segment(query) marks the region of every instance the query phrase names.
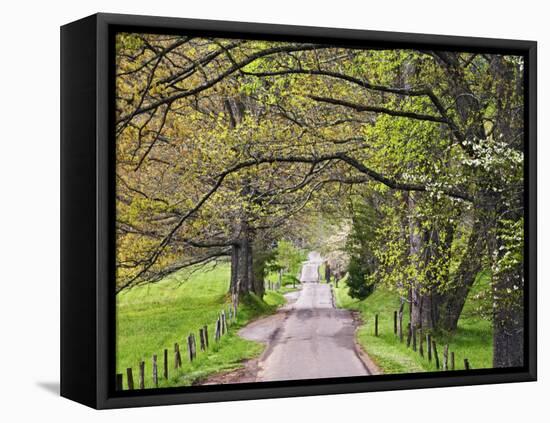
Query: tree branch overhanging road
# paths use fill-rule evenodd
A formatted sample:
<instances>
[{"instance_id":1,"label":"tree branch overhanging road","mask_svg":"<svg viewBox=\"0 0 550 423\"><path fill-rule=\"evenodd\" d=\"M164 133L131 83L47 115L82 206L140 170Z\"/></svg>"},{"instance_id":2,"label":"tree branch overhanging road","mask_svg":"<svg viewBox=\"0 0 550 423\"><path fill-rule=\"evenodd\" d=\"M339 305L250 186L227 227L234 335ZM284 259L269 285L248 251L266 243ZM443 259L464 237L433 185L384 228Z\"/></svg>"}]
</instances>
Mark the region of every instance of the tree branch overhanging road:
<instances>
[{"instance_id":1,"label":"tree branch overhanging road","mask_svg":"<svg viewBox=\"0 0 550 423\"><path fill-rule=\"evenodd\" d=\"M177 270L230 255L232 269L230 289L261 294L262 288L250 270L280 237L302 237L297 228L311 215L357 221L358 204L370 207L379 220L367 242L373 256L361 257L363 268L373 262L380 282L396 289L413 304L416 323L454 331L474 277L486 267L493 269L493 294L504 301L483 312L497 317L495 365L518 363L522 354L509 354L509 345L521 345L522 323L517 317L521 298L522 281L522 154L523 120L522 63L518 57L430 51L357 49L307 43L123 34L117 39L117 222L118 262L117 292L157 280ZM455 254L458 245L467 246L462 255Z\"/></svg>"}]
</instances>

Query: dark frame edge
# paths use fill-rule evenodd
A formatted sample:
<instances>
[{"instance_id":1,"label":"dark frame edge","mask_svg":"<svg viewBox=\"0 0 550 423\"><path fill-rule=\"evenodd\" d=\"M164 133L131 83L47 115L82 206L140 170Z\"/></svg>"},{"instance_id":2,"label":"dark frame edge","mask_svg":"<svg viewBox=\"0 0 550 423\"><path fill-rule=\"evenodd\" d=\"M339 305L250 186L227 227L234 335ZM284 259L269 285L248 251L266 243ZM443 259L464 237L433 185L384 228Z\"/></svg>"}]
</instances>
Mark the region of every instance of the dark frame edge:
<instances>
[{"instance_id":1,"label":"dark frame edge","mask_svg":"<svg viewBox=\"0 0 550 423\"><path fill-rule=\"evenodd\" d=\"M240 36L275 35L286 35L297 37L325 38L330 40L336 38L343 40L366 40L391 44L398 43L402 46L409 44L417 46L424 44L431 46L456 47L477 47L481 44L488 46L492 49L508 49L527 50L536 45L536 41L499 38L483 38L466 36L429 34L342 28L292 25L268 23L200 19L110 13L96 13L98 19L108 25L127 26L143 26L167 31L184 29L217 32L233 33Z\"/></svg>"},{"instance_id":2,"label":"dark frame edge","mask_svg":"<svg viewBox=\"0 0 550 423\"><path fill-rule=\"evenodd\" d=\"M103 14L97 14L97 93L97 108L98 112L97 125L97 211L97 260L97 325L99 334L97 346L97 409L111 408L107 406L110 396L110 385L107 377L110 373L109 362L109 342L114 341L109 324L112 309L109 303L111 285L110 274L111 265L113 264L115 251L111 251L111 246L109 242L111 229L109 217L114 211L114 205L110 204L109 198L114 198L114 194L110 180L114 165L109 159L111 110L109 98L109 91L114 88L114 81L110 81L109 54L109 29Z\"/></svg>"},{"instance_id":3,"label":"dark frame edge","mask_svg":"<svg viewBox=\"0 0 550 423\"><path fill-rule=\"evenodd\" d=\"M320 380L318 384L310 386L296 386L272 387L260 386L227 391L222 388L218 391L208 392L153 394L140 396L112 397L98 403L98 409L108 409L132 407L141 407L184 404L268 399L294 397L304 397L325 395L350 394L417 389L461 387L480 385L527 382L532 382L537 379L530 372L522 371L517 373L480 375L469 375L446 377L434 377L417 379L373 381L369 382L352 382L340 384L333 384Z\"/></svg>"},{"instance_id":4,"label":"dark frame edge","mask_svg":"<svg viewBox=\"0 0 550 423\"><path fill-rule=\"evenodd\" d=\"M526 249L528 257L527 267L529 280L527 281L529 288L526 300L528 331L528 373L532 381L537 381L537 308L537 224L537 168L538 164L537 145L537 42L531 42L526 55L528 59L528 94L527 105L528 109L527 130L528 137L527 142L528 147L527 174L528 191L529 195L527 203L528 207L528 213L527 242Z\"/></svg>"},{"instance_id":5,"label":"dark frame edge","mask_svg":"<svg viewBox=\"0 0 550 423\"><path fill-rule=\"evenodd\" d=\"M61 108L60 112L61 154L60 184L61 192L61 246L60 257L61 281L60 304L60 352L60 392L62 396L91 407L97 407L96 385L98 380L94 363L97 359L96 294L95 289L97 281L96 276L95 232L96 222L95 175L96 171L95 152L96 94L95 41L97 16L93 15L61 27L61 77L60 86Z\"/></svg>"}]
</instances>

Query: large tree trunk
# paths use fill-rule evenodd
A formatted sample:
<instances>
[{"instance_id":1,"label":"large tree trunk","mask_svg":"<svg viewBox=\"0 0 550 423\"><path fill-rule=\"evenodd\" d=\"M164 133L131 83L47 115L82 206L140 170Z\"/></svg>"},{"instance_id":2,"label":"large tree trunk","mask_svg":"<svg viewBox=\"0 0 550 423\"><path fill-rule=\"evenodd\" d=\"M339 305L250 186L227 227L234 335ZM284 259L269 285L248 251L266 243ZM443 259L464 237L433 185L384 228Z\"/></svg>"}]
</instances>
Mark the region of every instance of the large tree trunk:
<instances>
[{"instance_id":1,"label":"large tree trunk","mask_svg":"<svg viewBox=\"0 0 550 423\"><path fill-rule=\"evenodd\" d=\"M440 229L435 225L424 232L424 243L423 260L426 271L425 277L428 282L428 288L423 297L423 301L421 307L425 316L423 322L424 326L436 330L440 330L440 311L439 306L442 296L440 293L442 291L441 287L446 285L448 281L451 256L451 248L456 228L456 224L448 220Z\"/></svg>"},{"instance_id":2,"label":"large tree trunk","mask_svg":"<svg viewBox=\"0 0 550 423\"><path fill-rule=\"evenodd\" d=\"M455 331L461 314L469 292L478 274L482 269L482 259L484 251L486 233L484 230L485 226L482 218L477 217L474 222L468 242L466 250L461 260L458 270L449 283L450 287L442 294L437 294L438 312L438 328L442 330L451 332Z\"/></svg>"},{"instance_id":3,"label":"large tree trunk","mask_svg":"<svg viewBox=\"0 0 550 423\"><path fill-rule=\"evenodd\" d=\"M431 297L429 289L416 279L410 282L410 292L409 296L410 306L410 321L413 328L433 328L431 308ZM425 254L426 245L422 228L419 219L415 215L416 202L412 193L409 193L407 203L409 211L409 259L418 264L419 272L422 272L421 265L422 258Z\"/></svg>"},{"instance_id":4,"label":"large tree trunk","mask_svg":"<svg viewBox=\"0 0 550 423\"><path fill-rule=\"evenodd\" d=\"M520 280L523 276L523 266L517 265L514 269L495 278L493 287L498 298L496 301L497 307L495 308L493 324L493 367L522 367L524 363L524 320L523 297L514 299L502 297L503 293L511 292L515 293Z\"/></svg>"},{"instance_id":5,"label":"large tree trunk","mask_svg":"<svg viewBox=\"0 0 550 423\"><path fill-rule=\"evenodd\" d=\"M430 328L434 325L431 319L431 299L425 288L419 280L412 280L408 282L410 287L408 295L409 307L409 317L412 328ZM405 196L408 210L408 225L409 259L416 263L420 268L420 263L423 251L423 240L421 223L416 212L417 205L415 195L419 195L409 191ZM411 87L410 81L416 72L415 64L405 61L400 78L401 83L405 88L410 89Z\"/></svg>"},{"instance_id":6,"label":"large tree trunk","mask_svg":"<svg viewBox=\"0 0 550 423\"><path fill-rule=\"evenodd\" d=\"M252 267L253 261L252 252L252 243L250 237L250 231L247 221L241 222L240 235L239 239L235 243L232 248L231 263L232 264L231 273L230 292L236 294L240 297L247 294L253 290L253 274Z\"/></svg>"},{"instance_id":7,"label":"large tree trunk","mask_svg":"<svg viewBox=\"0 0 550 423\"><path fill-rule=\"evenodd\" d=\"M488 235L488 248L490 257L494 260L493 267L494 272L492 282L494 308L493 313L493 367L522 367L524 363L524 286L523 261L511 266L502 268L498 260L502 259L506 253L506 240L498 236L498 232L503 229L504 222L500 218ZM493 200L497 210L496 215L501 216L506 215L509 220L513 219L517 222L522 216L519 212L511 213L506 206L507 202L502 197L498 197ZM522 198L509 198L513 210L521 210Z\"/></svg>"},{"instance_id":8,"label":"large tree trunk","mask_svg":"<svg viewBox=\"0 0 550 423\"><path fill-rule=\"evenodd\" d=\"M265 281L264 281L266 261L264 247L263 243L258 241L258 239L254 239L254 242L250 244L253 249L249 257L250 261L251 276L252 284L252 290L259 298L263 298L265 291Z\"/></svg>"},{"instance_id":9,"label":"large tree trunk","mask_svg":"<svg viewBox=\"0 0 550 423\"><path fill-rule=\"evenodd\" d=\"M246 216L245 212L238 223L238 238L232 248L231 271L230 292L240 297L254 291L253 255L252 238L252 234ZM226 99L224 104L229 117L229 128L234 129L242 120L244 115L245 107L240 97ZM242 194L249 194L249 183L246 179L243 183Z\"/></svg>"},{"instance_id":10,"label":"large tree trunk","mask_svg":"<svg viewBox=\"0 0 550 423\"><path fill-rule=\"evenodd\" d=\"M237 293L240 297L252 292L262 298L265 292L264 281L265 256L261 254L262 246L254 240L254 233L246 221L240 223L240 236L238 240L234 245L232 249L230 293Z\"/></svg>"},{"instance_id":11,"label":"large tree trunk","mask_svg":"<svg viewBox=\"0 0 550 423\"><path fill-rule=\"evenodd\" d=\"M248 242L243 239L235 243L232 248L231 262L232 266L231 272L230 291L232 294L236 294L240 297L249 293L250 292L249 269L249 255Z\"/></svg>"},{"instance_id":12,"label":"large tree trunk","mask_svg":"<svg viewBox=\"0 0 550 423\"><path fill-rule=\"evenodd\" d=\"M231 265L230 288L230 294L239 294L241 289L241 285L238 276L238 270L240 258L240 248L237 243L232 246L231 253Z\"/></svg>"},{"instance_id":13,"label":"large tree trunk","mask_svg":"<svg viewBox=\"0 0 550 423\"><path fill-rule=\"evenodd\" d=\"M523 261L505 271L497 271L493 277L494 302L495 306L493 322L493 367L522 367L524 363L524 280ZM496 56L492 59L491 66L497 78L496 89L500 100L497 104L497 111L499 118L496 122L496 130L509 146L519 151L524 151L524 123L521 117L522 113L509 105L516 92L522 89L515 86L522 87L523 78L516 78L513 68L517 65L504 61L501 56ZM502 196L495 199L497 214L500 218L497 224L497 228L501 227L503 218L517 222L523 217L524 204L523 189L515 191L511 190L504 191ZM497 238L493 231L491 250L491 257L500 257L505 253L504 241Z\"/></svg>"},{"instance_id":14,"label":"large tree trunk","mask_svg":"<svg viewBox=\"0 0 550 423\"><path fill-rule=\"evenodd\" d=\"M418 280L409 280L410 288L409 296L410 306L410 321L413 328L422 327L427 327L431 326L430 322L426 321L427 315L425 305L426 305L424 289ZM414 215L414 210L415 204L411 194L409 194L408 204L409 210L413 215L409 217L409 259L419 264L422 251L422 239L421 228L418 220Z\"/></svg>"}]
</instances>

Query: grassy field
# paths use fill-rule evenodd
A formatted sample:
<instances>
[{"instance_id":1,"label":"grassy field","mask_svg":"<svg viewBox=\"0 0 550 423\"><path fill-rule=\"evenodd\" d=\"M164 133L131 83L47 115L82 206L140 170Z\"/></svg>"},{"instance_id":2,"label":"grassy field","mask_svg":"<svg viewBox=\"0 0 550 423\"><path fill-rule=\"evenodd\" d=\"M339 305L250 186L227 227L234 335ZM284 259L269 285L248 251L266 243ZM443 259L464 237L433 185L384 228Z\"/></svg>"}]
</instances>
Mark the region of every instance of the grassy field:
<instances>
[{"instance_id":1,"label":"grassy field","mask_svg":"<svg viewBox=\"0 0 550 423\"><path fill-rule=\"evenodd\" d=\"M176 276L151 285L134 288L117 296L117 336L116 359L117 373L124 374L124 386L126 390L126 368L131 367L137 384L138 365L141 360L145 361L145 387L153 387L152 378L152 355L157 354L159 365L159 387L180 386L188 386L214 373L239 367L243 360L257 355L264 349L260 344L242 339L235 334L238 329L256 317L273 312L286 301L281 292L268 291L262 300L253 295L241 302L236 322L231 325L228 332L218 343L214 342L214 324L220 311L228 308L230 301L227 293L228 289L230 269L228 264L222 264L196 273L187 279ZM198 329L208 324L210 347L206 353L199 350L193 363L189 362L185 339L194 331L198 344ZM174 345L176 341L180 345L183 367L175 371L174 366ZM166 381L162 376L163 354L164 348L168 349L169 377Z\"/></svg>"},{"instance_id":2,"label":"grassy field","mask_svg":"<svg viewBox=\"0 0 550 423\"><path fill-rule=\"evenodd\" d=\"M347 294L348 290L344 279L335 290L336 301L339 307L360 311L364 323L359 329L357 335L360 344L384 373L407 373L429 371L436 371L435 361L430 362L406 346L406 333L404 342L401 344L393 332L393 311L399 309L399 300L396 294L379 287L371 296L361 301L353 299ZM480 273L468 298L456 332L453 336L433 335L438 345L438 353L441 361L444 344L449 343L449 353L454 350L455 354L456 369L463 369L463 363L464 357L468 359L472 368L492 368L492 328L490 322L474 316L472 312L476 305L474 294L490 282L488 276ZM379 337L374 336L374 315L379 313ZM406 305L404 313L404 329L408 321L408 308ZM424 349L426 358L426 345L424 341Z\"/></svg>"}]
</instances>

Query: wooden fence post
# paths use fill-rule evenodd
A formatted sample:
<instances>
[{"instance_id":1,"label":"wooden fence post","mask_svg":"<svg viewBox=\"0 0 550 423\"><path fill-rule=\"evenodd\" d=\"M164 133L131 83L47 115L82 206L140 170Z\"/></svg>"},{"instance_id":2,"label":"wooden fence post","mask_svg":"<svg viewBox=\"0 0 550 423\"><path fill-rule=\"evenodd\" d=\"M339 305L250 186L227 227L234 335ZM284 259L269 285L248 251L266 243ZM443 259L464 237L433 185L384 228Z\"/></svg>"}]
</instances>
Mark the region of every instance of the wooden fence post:
<instances>
[{"instance_id":1,"label":"wooden fence post","mask_svg":"<svg viewBox=\"0 0 550 423\"><path fill-rule=\"evenodd\" d=\"M220 337L220 321L219 316L216 322L215 331L215 340L216 342L219 341Z\"/></svg>"},{"instance_id":2,"label":"wooden fence post","mask_svg":"<svg viewBox=\"0 0 550 423\"><path fill-rule=\"evenodd\" d=\"M440 365L439 358L437 350L436 341L434 340L432 340L432 344L434 359L435 359L436 369L438 369L439 371Z\"/></svg>"},{"instance_id":3,"label":"wooden fence post","mask_svg":"<svg viewBox=\"0 0 550 423\"><path fill-rule=\"evenodd\" d=\"M447 343L444 347L443 352L443 370L446 371L448 370L448 345Z\"/></svg>"},{"instance_id":4,"label":"wooden fence post","mask_svg":"<svg viewBox=\"0 0 550 423\"><path fill-rule=\"evenodd\" d=\"M465 370L470 370L470 364L468 359L466 357L464 360L464 364Z\"/></svg>"},{"instance_id":5,"label":"wooden fence post","mask_svg":"<svg viewBox=\"0 0 550 423\"><path fill-rule=\"evenodd\" d=\"M140 389L144 389L144 384L145 362L143 361L142 360L139 364L139 387Z\"/></svg>"},{"instance_id":6,"label":"wooden fence post","mask_svg":"<svg viewBox=\"0 0 550 423\"><path fill-rule=\"evenodd\" d=\"M421 330L419 327L418 332L418 338L419 346L418 350L421 357L424 357L423 340L422 328Z\"/></svg>"},{"instance_id":7,"label":"wooden fence post","mask_svg":"<svg viewBox=\"0 0 550 423\"><path fill-rule=\"evenodd\" d=\"M427 349L428 361L430 361L431 363L432 357L432 352L431 339L431 335L427 333L426 338Z\"/></svg>"},{"instance_id":8,"label":"wooden fence post","mask_svg":"<svg viewBox=\"0 0 550 423\"><path fill-rule=\"evenodd\" d=\"M394 316L393 314L394 322L394 335L397 335L398 331L397 318L397 311L394 311Z\"/></svg>"},{"instance_id":9,"label":"wooden fence post","mask_svg":"<svg viewBox=\"0 0 550 423\"><path fill-rule=\"evenodd\" d=\"M399 319L398 324L399 339L402 344L403 340L403 307L401 307L398 314Z\"/></svg>"},{"instance_id":10,"label":"wooden fence post","mask_svg":"<svg viewBox=\"0 0 550 423\"><path fill-rule=\"evenodd\" d=\"M375 314L375 336L378 337L378 316L379 318L378 314Z\"/></svg>"},{"instance_id":11,"label":"wooden fence post","mask_svg":"<svg viewBox=\"0 0 550 423\"><path fill-rule=\"evenodd\" d=\"M193 356L192 338L192 337L190 334L187 338L187 342L188 352L190 362L192 362L194 357Z\"/></svg>"},{"instance_id":12,"label":"wooden fence post","mask_svg":"<svg viewBox=\"0 0 550 423\"><path fill-rule=\"evenodd\" d=\"M203 329L204 329L204 333L205 345L207 349L209 346L208 332L208 328L206 324Z\"/></svg>"},{"instance_id":13,"label":"wooden fence post","mask_svg":"<svg viewBox=\"0 0 550 423\"><path fill-rule=\"evenodd\" d=\"M206 349L204 338L204 329L200 327L199 332L200 350L203 351Z\"/></svg>"},{"instance_id":14,"label":"wooden fence post","mask_svg":"<svg viewBox=\"0 0 550 423\"><path fill-rule=\"evenodd\" d=\"M127 381L129 391L134 389L134 384L132 372L132 368L127 368Z\"/></svg>"},{"instance_id":15,"label":"wooden fence post","mask_svg":"<svg viewBox=\"0 0 550 423\"><path fill-rule=\"evenodd\" d=\"M164 378L167 379L168 379L168 349L164 349Z\"/></svg>"},{"instance_id":16,"label":"wooden fence post","mask_svg":"<svg viewBox=\"0 0 550 423\"><path fill-rule=\"evenodd\" d=\"M417 350L417 342L416 329L413 328L412 331L412 349L415 353Z\"/></svg>"},{"instance_id":17,"label":"wooden fence post","mask_svg":"<svg viewBox=\"0 0 550 423\"><path fill-rule=\"evenodd\" d=\"M123 375L121 374L116 374L115 385L117 391L119 391L123 390Z\"/></svg>"},{"instance_id":18,"label":"wooden fence post","mask_svg":"<svg viewBox=\"0 0 550 423\"><path fill-rule=\"evenodd\" d=\"M455 370L455 353L453 352L451 352L450 357L450 362L451 360L450 367L451 365L451 370Z\"/></svg>"},{"instance_id":19,"label":"wooden fence post","mask_svg":"<svg viewBox=\"0 0 550 423\"><path fill-rule=\"evenodd\" d=\"M407 342L406 344L408 349L410 347L412 335L412 326L410 322L409 322L407 326L408 333L407 334Z\"/></svg>"},{"instance_id":20,"label":"wooden fence post","mask_svg":"<svg viewBox=\"0 0 550 423\"><path fill-rule=\"evenodd\" d=\"M174 368L176 369L180 367L181 367L182 364L180 351L178 343L175 343L174 348L174 354L175 352L174 361Z\"/></svg>"},{"instance_id":21,"label":"wooden fence post","mask_svg":"<svg viewBox=\"0 0 550 423\"><path fill-rule=\"evenodd\" d=\"M152 356L153 372L152 374L153 378L153 382L154 386L158 388L158 375L157 360L157 356L156 354Z\"/></svg>"}]
</instances>

